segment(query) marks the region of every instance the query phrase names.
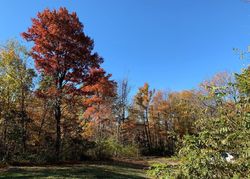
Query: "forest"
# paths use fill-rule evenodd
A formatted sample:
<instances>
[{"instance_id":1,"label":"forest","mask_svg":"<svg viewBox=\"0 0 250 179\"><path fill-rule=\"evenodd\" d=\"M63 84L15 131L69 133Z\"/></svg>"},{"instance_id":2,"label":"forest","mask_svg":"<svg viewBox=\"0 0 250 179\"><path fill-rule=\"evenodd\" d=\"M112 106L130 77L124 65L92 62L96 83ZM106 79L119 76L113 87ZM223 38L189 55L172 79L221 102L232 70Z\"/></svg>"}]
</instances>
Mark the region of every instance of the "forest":
<instances>
[{"instance_id":1,"label":"forest","mask_svg":"<svg viewBox=\"0 0 250 179\"><path fill-rule=\"evenodd\" d=\"M94 51L94 40L85 34L83 25L75 12L71 12L64 8L56 10L46 9L40 12L32 19L31 26L21 34L22 39L29 42L30 46L25 46L18 40L12 39L1 45L0 50L0 168L13 165L31 165L58 164L68 162L74 163L88 161L106 161L116 159L136 158L154 156L170 158L178 162L172 163L153 163L146 169L147 177L152 178L250 178L250 67L246 66L240 73L219 72L213 78L202 81L197 89L177 91L158 90L146 82L137 91L134 96L131 92L131 86L128 78L118 81L113 80L112 75L102 67L104 60L99 53ZM242 57L246 57L237 53L235 58Z\"/></svg>"}]
</instances>

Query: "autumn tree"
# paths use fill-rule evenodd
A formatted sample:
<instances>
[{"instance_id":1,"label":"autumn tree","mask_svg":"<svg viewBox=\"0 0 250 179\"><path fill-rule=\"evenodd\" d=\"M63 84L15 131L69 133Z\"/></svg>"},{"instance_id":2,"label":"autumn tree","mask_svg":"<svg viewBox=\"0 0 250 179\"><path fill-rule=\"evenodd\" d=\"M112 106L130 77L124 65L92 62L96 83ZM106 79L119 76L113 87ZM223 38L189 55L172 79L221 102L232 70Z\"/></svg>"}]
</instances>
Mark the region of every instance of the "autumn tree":
<instances>
[{"instance_id":1,"label":"autumn tree","mask_svg":"<svg viewBox=\"0 0 250 179\"><path fill-rule=\"evenodd\" d=\"M29 118L27 111L28 104L30 100L31 96L31 90L33 86L33 80L35 76L35 73L33 69L28 68L27 61L28 57L26 48L17 42L12 40L7 43L4 47L0 49L0 96L1 94L0 101L1 105L0 114L0 123L2 120L3 134L0 136L3 136L3 142L6 148L13 147L20 142L22 147L18 147L23 153L26 151L27 131L28 126ZM13 133L17 133L19 130L19 135L17 136Z\"/></svg>"},{"instance_id":2,"label":"autumn tree","mask_svg":"<svg viewBox=\"0 0 250 179\"><path fill-rule=\"evenodd\" d=\"M130 88L128 81L128 79L123 79L118 85L117 93L117 97L115 103L115 112L117 124L117 139L118 141L123 143L122 130L123 123L127 120L128 120L129 102L129 98Z\"/></svg>"},{"instance_id":3,"label":"autumn tree","mask_svg":"<svg viewBox=\"0 0 250 179\"><path fill-rule=\"evenodd\" d=\"M142 122L142 123L144 127L144 133L146 141L146 145L147 145L149 152L151 149L151 138L149 122L149 114L150 106L154 92L153 90L150 90L149 85L148 83L145 83L143 87L139 88L139 90L135 97L134 98L134 104L133 108L134 112L138 114L138 122Z\"/></svg>"},{"instance_id":4,"label":"autumn tree","mask_svg":"<svg viewBox=\"0 0 250 179\"><path fill-rule=\"evenodd\" d=\"M54 110L54 116L56 124L56 134L55 153L58 161L60 155L61 139L61 129L62 107L62 101L64 97L70 98L71 95L81 94L80 86L85 86L85 81L89 79L90 70L94 68L98 69L103 60L97 53L93 53L94 41L83 32L84 28L83 24L79 20L75 12L71 13L70 14L66 8L61 8L58 10L51 10L47 9L37 14L37 17L32 19L32 26L25 32L21 35L28 41L32 41L34 44L31 50L30 54L33 58L35 62L35 65L38 71L45 76L50 78L51 82L51 86L46 91L46 95L50 95L54 102L53 106Z\"/></svg>"},{"instance_id":5,"label":"autumn tree","mask_svg":"<svg viewBox=\"0 0 250 179\"><path fill-rule=\"evenodd\" d=\"M149 126L152 142L152 147L155 154L168 154L170 155L175 153L177 148L176 147L177 142L178 144L178 139L182 139L184 135L189 134L195 134L195 128L193 127L197 118L198 118L201 112L200 108L200 104L199 95L196 91L190 91L173 92L157 91L153 97L152 101L150 105L149 116Z\"/></svg>"},{"instance_id":6,"label":"autumn tree","mask_svg":"<svg viewBox=\"0 0 250 179\"><path fill-rule=\"evenodd\" d=\"M168 93L164 91L156 91L155 95L153 97L152 102L150 106L150 121L151 119L150 125L150 129L152 137L152 144L154 148L154 150L160 153L165 153L168 148L167 144L169 143L169 131L170 133L169 126L169 118L168 114L170 110L169 108L168 97Z\"/></svg>"},{"instance_id":7,"label":"autumn tree","mask_svg":"<svg viewBox=\"0 0 250 179\"><path fill-rule=\"evenodd\" d=\"M108 131L112 132L113 125L115 121L113 114L112 116L114 102L114 98L116 95L115 91L116 85L115 81L110 80L111 75L110 74L106 75L106 72L102 69L92 69L90 73L89 80L85 82L88 84L84 86L83 85L81 89L85 95L84 101L83 103L86 108L85 112L84 113L84 118L88 120L91 125L92 129L88 129L93 131L92 136L98 139L102 139L105 138L104 133Z\"/></svg>"},{"instance_id":8,"label":"autumn tree","mask_svg":"<svg viewBox=\"0 0 250 179\"><path fill-rule=\"evenodd\" d=\"M199 115L200 111L199 112L200 107L199 100L199 96L196 92L191 90L191 91L185 90L187 91L176 92L170 93L168 99L169 106L168 115L169 120L171 120L171 123L173 127L173 129L177 136L182 137L187 134L191 134L195 131L193 126L195 121Z\"/></svg>"}]
</instances>

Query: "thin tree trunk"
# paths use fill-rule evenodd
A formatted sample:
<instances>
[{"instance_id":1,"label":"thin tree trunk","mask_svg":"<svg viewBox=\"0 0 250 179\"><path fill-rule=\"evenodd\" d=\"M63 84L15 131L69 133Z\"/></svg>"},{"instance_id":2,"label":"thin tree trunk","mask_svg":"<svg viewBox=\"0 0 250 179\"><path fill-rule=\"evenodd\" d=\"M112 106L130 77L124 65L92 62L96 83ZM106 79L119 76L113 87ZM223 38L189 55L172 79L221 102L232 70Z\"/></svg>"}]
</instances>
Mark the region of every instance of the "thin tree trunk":
<instances>
[{"instance_id":1,"label":"thin tree trunk","mask_svg":"<svg viewBox=\"0 0 250 179\"><path fill-rule=\"evenodd\" d=\"M120 124L121 126L120 121L118 121L117 128L117 140L119 144L121 140L120 139Z\"/></svg>"},{"instance_id":2,"label":"thin tree trunk","mask_svg":"<svg viewBox=\"0 0 250 179\"><path fill-rule=\"evenodd\" d=\"M149 124L148 115L148 111L146 108L146 117L145 115L146 121L146 127L145 125L147 132L147 136L148 140L147 138L148 141L148 146L150 151L151 149L151 137Z\"/></svg>"},{"instance_id":3,"label":"thin tree trunk","mask_svg":"<svg viewBox=\"0 0 250 179\"><path fill-rule=\"evenodd\" d=\"M22 133L22 141L23 153L25 153L26 149L26 131L25 124L26 120L25 117L26 119L25 112L25 101L24 90L22 86L21 99L21 117Z\"/></svg>"},{"instance_id":4,"label":"thin tree trunk","mask_svg":"<svg viewBox=\"0 0 250 179\"><path fill-rule=\"evenodd\" d=\"M55 107L55 112L56 128L56 138L55 151L56 159L58 162L60 158L60 154L61 140L61 107L60 100L57 100Z\"/></svg>"},{"instance_id":5,"label":"thin tree trunk","mask_svg":"<svg viewBox=\"0 0 250 179\"><path fill-rule=\"evenodd\" d=\"M150 143L149 134L148 127L147 118L148 117L144 116L144 125L145 135L147 146L149 151L151 151L151 147Z\"/></svg>"}]
</instances>

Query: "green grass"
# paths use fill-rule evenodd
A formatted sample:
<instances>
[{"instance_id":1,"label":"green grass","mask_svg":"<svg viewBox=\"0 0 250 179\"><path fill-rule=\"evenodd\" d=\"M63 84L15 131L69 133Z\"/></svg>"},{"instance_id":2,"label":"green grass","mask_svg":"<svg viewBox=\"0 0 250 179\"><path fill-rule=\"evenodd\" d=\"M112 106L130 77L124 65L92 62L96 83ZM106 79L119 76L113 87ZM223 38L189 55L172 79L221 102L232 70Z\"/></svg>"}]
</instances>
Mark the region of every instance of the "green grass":
<instances>
[{"instance_id":1,"label":"green grass","mask_svg":"<svg viewBox=\"0 0 250 179\"><path fill-rule=\"evenodd\" d=\"M0 172L0 178L97 178L120 179L141 179L146 178L146 172L141 166L125 164L113 163L108 163L104 164L83 164L58 166L36 167L10 167L4 171Z\"/></svg>"},{"instance_id":2,"label":"green grass","mask_svg":"<svg viewBox=\"0 0 250 179\"><path fill-rule=\"evenodd\" d=\"M2 171L0 167L0 179L3 178L71 178L99 178L106 179L104 178L111 179L143 179L148 178L146 175L146 170L151 164L156 163L166 163L176 165L180 162L174 158L154 157L143 157L138 159L116 159L112 162L113 161L107 162L87 162L79 164L66 164L62 165L40 166L36 166L32 167L28 166L11 166L8 168L3 170Z\"/></svg>"}]
</instances>

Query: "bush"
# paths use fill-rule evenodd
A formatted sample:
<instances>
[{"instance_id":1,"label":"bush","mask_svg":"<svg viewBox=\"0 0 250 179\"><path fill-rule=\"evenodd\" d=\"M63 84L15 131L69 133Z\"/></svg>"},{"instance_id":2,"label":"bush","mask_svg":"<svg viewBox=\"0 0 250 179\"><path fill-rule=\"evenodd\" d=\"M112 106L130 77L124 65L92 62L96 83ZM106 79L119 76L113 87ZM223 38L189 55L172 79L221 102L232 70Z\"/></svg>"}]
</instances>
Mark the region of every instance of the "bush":
<instances>
[{"instance_id":1,"label":"bush","mask_svg":"<svg viewBox=\"0 0 250 179\"><path fill-rule=\"evenodd\" d=\"M240 100L234 104L234 108L226 108L222 105L231 104L231 103L222 104L222 99L226 95L223 93L218 91L218 88L213 88L216 101L221 105L216 106L216 115L212 117L205 115L196 121L196 125L198 130L196 134L192 135L186 135L183 140L182 147L179 152L178 156L181 161L177 167L173 167L168 165L154 165L148 173L153 177L164 178L242 178L250 178L250 143L249 139L250 133L250 111L249 94L241 96ZM234 161L228 161L223 157L223 153L229 153L234 155ZM247 87L248 91L249 85L243 85L242 88ZM249 80L249 75L247 79Z\"/></svg>"},{"instance_id":2,"label":"bush","mask_svg":"<svg viewBox=\"0 0 250 179\"><path fill-rule=\"evenodd\" d=\"M179 153L179 157L181 161L178 166L173 166L165 164L156 164L152 165L148 173L151 177L156 178L219 178L249 178L250 174L250 160L249 156L244 154L244 147L238 148L239 154L235 160L231 162L226 161L222 156L221 150L228 148L219 143L222 142L216 138L212 138L213 134L207 131L203 131L196 136L186 136L184 140L184 146ZM223 140L222 143L226 143ZM243 147L244 142L242 142ZM215 148L213 147L218 146Z\"/></svg>"},{"instance_id":3,"label":"bush","mask_svg":"<svg viewBox=\"0 0 250 179\"><path fill-rule=\"evenodd\" d=\"M138 155L138 147L134 145L123 145L117 142L117 140L113 138L109 138L111 139L102 140L98 140L95 145L94 149L93 149L89 151L89 155L93 157L95 159L109 159L113 157L137 157Z\"/></svg>"},{"instance_id":4,"label":"bush","mask_svg":"<svg viewBox=\"0 0 250 179\"><path fill-rule=\"evenodd\" d=\"M147 170L147 175L152 177L153 178L163 178L167 176L167 174L171 172L172 171L173 171L170 165L169 167L167 164L158 163L160 164L157 163L156 164L152 164L152 165L148 171Z\"/></svg>"}]
</instances>

